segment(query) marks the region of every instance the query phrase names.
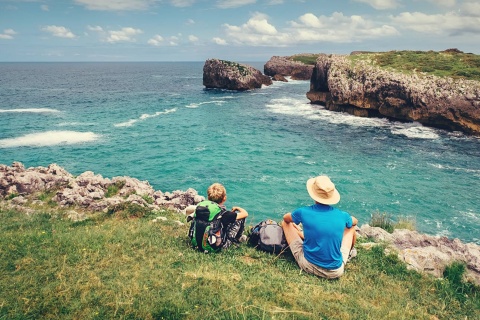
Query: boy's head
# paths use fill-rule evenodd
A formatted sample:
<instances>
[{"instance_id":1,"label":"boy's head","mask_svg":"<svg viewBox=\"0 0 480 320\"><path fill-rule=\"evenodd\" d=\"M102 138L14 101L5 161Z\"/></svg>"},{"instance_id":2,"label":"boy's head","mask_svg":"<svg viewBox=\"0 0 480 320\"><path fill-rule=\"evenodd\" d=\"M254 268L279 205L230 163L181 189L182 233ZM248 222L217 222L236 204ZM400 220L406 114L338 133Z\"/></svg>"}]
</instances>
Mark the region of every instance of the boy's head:
<instances>
[{"instance_id":1,"label":"boy's head","mask_svg":"<svg viewBox=\"0 0 480 320\"><path fill-rule=\"evenodd\" d=\"M223 203L226 199L226 190L224 186L219 183L215 183L208 187L207 192L208 200L218 203Z\"/></svg>"}]
</instances>

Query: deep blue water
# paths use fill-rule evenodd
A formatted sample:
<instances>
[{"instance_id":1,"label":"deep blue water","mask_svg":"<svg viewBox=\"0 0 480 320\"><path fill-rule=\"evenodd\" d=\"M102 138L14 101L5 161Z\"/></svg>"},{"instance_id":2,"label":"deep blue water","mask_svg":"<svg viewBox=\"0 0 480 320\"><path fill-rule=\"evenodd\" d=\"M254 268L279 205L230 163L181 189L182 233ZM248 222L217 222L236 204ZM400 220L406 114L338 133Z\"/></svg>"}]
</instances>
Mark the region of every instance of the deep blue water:
<instances>
[{"instance_id":1,"label":"deep blue water","mask_svg":"<svg viewBox=\"0 0 480 320\"><path fill-rule=\"evenodd\" d=\"M251 224L267 217L279 220L284 213L311 202L305 188L306 179L319 174L329 175L343 197L337 206L360 219L360 224L367 223L374 212L389 213L394 217L407 216L415 218L419 231L480 243L480 139L425 127L415 123L406 124L380 119L368 119L327 111L320 106L310 105L305 95L309 88L309 81L293 81L247 92L205 90L202 84L203 62L177 63L0 63L0 163L10 165L14 161L21 161L28 167L56 163L75 175L90 170L105 177L130 176L149 181L156 190L168 191L194 188L202 195L212 182L221 182L227 187L228 205L240 205L249 211ZM248 63L263 71L263 62Z\"/></svg>"}]
</instances>

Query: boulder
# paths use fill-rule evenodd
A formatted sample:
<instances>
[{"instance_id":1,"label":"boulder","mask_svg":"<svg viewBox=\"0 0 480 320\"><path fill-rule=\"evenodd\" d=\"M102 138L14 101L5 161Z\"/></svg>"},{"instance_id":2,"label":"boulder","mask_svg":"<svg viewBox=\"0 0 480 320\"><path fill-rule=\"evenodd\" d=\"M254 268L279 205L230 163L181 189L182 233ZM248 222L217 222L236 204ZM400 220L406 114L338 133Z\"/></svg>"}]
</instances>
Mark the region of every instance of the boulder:
<instances>
[{"instance_id":1,"label":"boulder","mask_svg":"<svg viewBox=\"0 0 480 320\"><path fill-rule=\"evenodd\" d=\"M480 135L480 82L469 80L436 77L431 75L417 74L406 74L385 70L364 61L357 61L353 64L346 56L322 54L318 57L311 77L310 90L307 94L307 98L313 103L325 106L327 110L346 112L357 116L370 117L383 117L403 121L415 121L428 126L440 128L452 131L461 131L469 134Z\"/></svg>"},{"instance_id":2,"label":"boulder","mask_svg":"<svg viewBox=\"0 0 480 320\"><path fill-rule=\"evenodd\" d=\"M441 278L446 267L455 261L466 263L466 278L480 285L480 246L473 243L463 243L458 239L450 239L446 237L426 235L413 231L402 229L397 229L391 234L380 228L370 226L367 224L361 226L358 235L371 238L388 243L390 248L396 251L400 260L405 262L408 268L421 272L428 273Z\"/></svg>"},{"instance_id":3,"label":"boulder","mask_svg":"<svg viewBox=\"0 0 480 320\"><path fill-rule=\"evenodd\" d=\"M267 86L272 84L272 80L267 76L263 74L258 70L250 66L229 61L216 59L210 59L205 62L203 69L203 84L207 89L211 88L215 88L241 91L250 90L257 88L261 88L263 84Z\"/></svg>"},{"instance_id":4,"label":"boulder","mask_svg":"<svg viewBox=\"0 0 480 320\"><path fill-rule=\"evenodd\" d=\"M301 62L293 60L294 56L273 56L264 66L264 74L275 78L277 75L282 77L288 76L295 80L310 80L313 72L314 65L308 65ZM315 54L300 54L303 56L318 56ZM284 81L282 80L276 80L279 81Z\"/></svg>"}]
</instances>

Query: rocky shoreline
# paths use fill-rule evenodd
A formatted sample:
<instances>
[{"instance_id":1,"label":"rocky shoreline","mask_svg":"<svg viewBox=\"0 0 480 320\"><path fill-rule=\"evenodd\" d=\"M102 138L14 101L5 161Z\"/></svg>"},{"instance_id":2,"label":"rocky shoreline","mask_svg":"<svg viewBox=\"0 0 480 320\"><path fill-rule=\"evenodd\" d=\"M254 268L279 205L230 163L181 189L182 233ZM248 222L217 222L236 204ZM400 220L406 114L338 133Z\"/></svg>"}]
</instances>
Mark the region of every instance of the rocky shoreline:
<instances>
[{"instance_id":1,"label":"rocky shoreline","mask_svg":"<svg viewBox=\"0 0 480 320\"><path fill-rule=\"evenodd\" d=\"M130 204L160 212L165 209L173 210L179 213L178 225L182 225L187 211L205 198L191 188L185 191L177 190L169 192L155 191L148 182L126 176L110 178L104 178L99 174L87 171L75 177L57 164L51 164L47 167L25 168L22 163L15 162L10 166L0 164L0 208L6 209L11 208L26 214L34 214L49 204L53 203L56 209L65 211L65 218L77 221L88 219L96 212L106 212L116 206L123 204ZM480 284L480 246L473 243L463 243L457 239L449 239L445 237L431 236L408 230L396 230L391 234L380 228L372 227L366 224L357 229L359 236L374 240L375 243L362 243L363 247L368 248L379 243L387 243L387 250L396 252L400 260L405 262L409 268L441 277L445 267L455 261L459 261L465 263L467 267L466 278L475 283ZM156 217L154 221L162 220L162 217Z\"/></svg>"},{"instance_id":2,"label":"rocky shoreline","mask_svg":"<svg viewBox=\"0 0 480 320\"><path fill-rule=\"evenodd\" d=\"M383 117L403 121L415 121L428 126L454 131L461 131L468 134L480 135L480 81L445 78L415 73L407 74L386 70L361 60L354 63L345 55L319 55L311 78L310 89L306 96L312 103L324 105L328 110L345 112L362 117Z\"/></svg>"}]
</instances>

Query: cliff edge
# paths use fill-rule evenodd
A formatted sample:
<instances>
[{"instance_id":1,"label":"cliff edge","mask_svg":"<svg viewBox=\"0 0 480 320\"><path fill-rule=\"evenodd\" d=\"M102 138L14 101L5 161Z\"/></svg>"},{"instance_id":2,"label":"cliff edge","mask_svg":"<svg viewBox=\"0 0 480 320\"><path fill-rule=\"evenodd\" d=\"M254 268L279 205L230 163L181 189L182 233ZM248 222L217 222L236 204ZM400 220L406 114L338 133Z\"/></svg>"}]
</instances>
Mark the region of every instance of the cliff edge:
<instances>
[{"instance_id":1,"label":"cliff edge","mask_svg":"<svg viewBox=\"0 0 480 320\"><path fill-rule=\"evenodd\" d=\"M461 131L469 134L480 135L480 81L456 79L419 73L402 73L384 69L363 60L353 60L343 55L329 55L323 54L318 57L312 74L309 91L306 96L312 103L324 105L328 110L347 112L356 116L369 117L385 117L396 120L405 121L416 121L425 125L453 131Z\"/></svg>"}]
</instances>

